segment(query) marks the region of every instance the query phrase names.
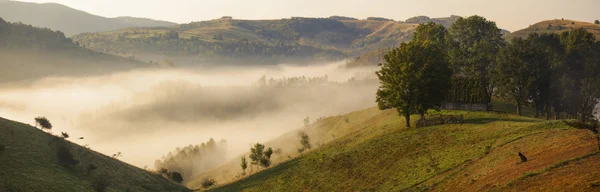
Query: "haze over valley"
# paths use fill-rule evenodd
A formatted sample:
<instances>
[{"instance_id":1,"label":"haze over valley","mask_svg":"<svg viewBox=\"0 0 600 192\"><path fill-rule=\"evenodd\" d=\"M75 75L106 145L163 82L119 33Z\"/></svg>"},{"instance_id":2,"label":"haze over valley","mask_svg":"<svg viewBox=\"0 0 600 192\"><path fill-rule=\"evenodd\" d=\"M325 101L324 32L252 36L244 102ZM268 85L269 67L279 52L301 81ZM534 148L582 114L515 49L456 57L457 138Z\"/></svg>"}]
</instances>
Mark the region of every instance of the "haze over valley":
<instances>
[{"instance_id":1,"label":"haze over valley","mask_svg":"<svg viewBox=\"0 0 600 192\"><path fill-rule=\"evenodd\" d=\"M87 77L53 77L26 83L1 87L3 93L0 97L0 116L32 124L31 114L39 114L52 119L56 132L65 131L75 136L83 136L87 139L77 142L83 145L87 144L94 149L106 154L123 153L122 159L139 167L152 166L154 161L171 150L191 144L199 144L213 138L219 140L224 139L228 141L228 149L232 156L245 150L250 144L272 138L302 126L302 120L307 116L314 119L366 108L374 105L373 95L378 85L371 80L363 82L365 74L372 74L374 69L348 70L339 68L343 62L301 67L285 65L262 68L195 70L185 69L150 69ZM297 84L283 85L271 85L260 88L256 83L263 76L276 79L293 77L322 78L327 75L328 80L310 84L301 82ZM348 82L353 76L361 82ZM139 150L145 148L150 150Z\"/></svg>"},{"instance_id":2,"label":"haze over valley","mask_svg":"<svg viewBox=\"0 0 600 192\"><path fill-rule=\"evenodd\" d=\"M30 0L24 1L0 0L0 191L174 191L578 191L595 191L600 188L600 79L600 16L588 10L599 3L588 0L566 4L555 1L510 2L450 1L436 0L429 2L390 1L322 1L241 2L232 0L201 3L187 0L163 1ZM506 10L505 4L515 5L514 9ZM300 9L309 4L317 9ZM260 13L267 6L273 11ZM131 11L123 15L124 6ZM173 11L176 3L180 12Z\"/></svg>"}]
</instances>

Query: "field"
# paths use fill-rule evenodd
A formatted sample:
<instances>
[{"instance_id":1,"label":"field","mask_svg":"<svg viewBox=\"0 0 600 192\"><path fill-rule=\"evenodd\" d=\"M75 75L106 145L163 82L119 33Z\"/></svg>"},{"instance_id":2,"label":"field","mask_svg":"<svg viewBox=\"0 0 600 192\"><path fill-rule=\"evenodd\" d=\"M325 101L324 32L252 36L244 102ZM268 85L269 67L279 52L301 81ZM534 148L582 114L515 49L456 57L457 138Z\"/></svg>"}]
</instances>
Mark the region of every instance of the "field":
<instances>
[{"instance_id":1,"label":"field","mask_svg":"<svg viewBox=\"0 0 600 192\"><path fill-rule=\"evenodd\" d=\"M596 135L588 130L572 128L561 121L547 121L525 117L521 117L502 112L475 112L451 111L431 112L431 115L442 114L464 115L465 119L463 124L433 126L424 128L404 128L404 120L393 110L380 111L374 107L340 116L330 117L318 122L307 128L316 142L327 143L309 152L290 159L271 168L246 177L237 175L238 179L215 177L217 183L221 185L208 191L421 191L462 191L514 190L518 191L540 189L560 191L572 179L566 174L557 174L561 172L573 174L582 177L570 189L590 189L597 187L600 179L597 175L600 167L594 166L599 155ZM200 189L200 181L205 178L211 178L216 171L204 175L186 185L192 189ZM283 140L291 143L292 135L283 135L279 142L275 140L266 145L275 147ZM226 169L240 174L239 161ZM525 154L530 161L520 164L519 152Z\"/></svg>"}]
</instances>

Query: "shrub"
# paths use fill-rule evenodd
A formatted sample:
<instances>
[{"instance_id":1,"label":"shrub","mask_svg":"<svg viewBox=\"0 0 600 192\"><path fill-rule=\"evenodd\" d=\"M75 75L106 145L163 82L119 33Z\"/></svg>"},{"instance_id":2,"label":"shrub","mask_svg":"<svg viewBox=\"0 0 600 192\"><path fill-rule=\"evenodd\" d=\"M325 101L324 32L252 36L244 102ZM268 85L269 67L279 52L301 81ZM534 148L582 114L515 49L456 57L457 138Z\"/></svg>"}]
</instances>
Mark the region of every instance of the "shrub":
<instances>
[{"instance_id":1,"label":"shrub","mask_svg":"<svg viewBox=\"0 0 600 192\"><path fill-rule=\"evenodd\" d=\"M110 177L106 175L101 175L94 177L91 183L93 188L95 192L105 192L109 185L110 185L111 181L110 182Z\"/></svg>"},{"instance_id":2,"label":"shrub","mask_svg":"<svg viewBox=\"0 0 600 192\"><path fill-rule=\"evenodd\" d=\"M206 178L208 179L204 179L201 184L203 188L207 188L214 185L215 184L215 180L214 179L210 179Z\"/></svg>"},{"instance_id":3,"label":"shrub","mask_svg":"<svg viewBox=\"0 0 600 192\"><path fill-rule=\"evenodd\" d=\"M595 20L594 24L595 23L596 24L600 24L600 21L599 20Z\"/></svg>"},{"instance_id":4,"label":"shrub","mask_svg":"<svg viewBox=\"0 0 600 192\"><path fill-rule=\"evenodd\" d=\"M69 134L65 132L61 132L61 137L65 139L69 138Z\"/></svg>"},{"instance_id":5,"label":"shrub","mask_svg":"<svg viewBox=\"0 0 600 192\"><path fill-rule=\"evenodd\" d=\"M242 169L243 170L242 175L245 175L245 171L247 168L247 160L245 156L241 157L241 163L240 165Z\"/></svg>"},{"instance_id":6,"label":"shrub","mask_svg":"<svg viewBox=\"0 0 600 192\"><path fill-rule=\"evenodd\" d=\"M87 168L87 174L89 175L91 172L92 171L97 169L97 166L93 164L89 164Z\"/></svg>"},{"instance_id":7,"label":"shrub","mask_svg":"<svg viewBox=\"0 0 600 192\"><path fill-rule=\"evenodd\" d=\"M301 150L299 149L300 154L301 153L307 149L311 149L310 139L306 132L299 132L298 135L300 138L300 142L302 146Z\"/></svg>"},{"instance_id":8,"label":"shrub","mask_svg":"<svg viewBox=\"0 0 600 192\"><path fill-rule=\"evenodd\" d=\"M60 163L67 166L73 166L78 164L79 162L78 160L74 158L72 153L67 143L63 142L59 142L57 146L57 155Z\"/></svg>"},{"instance_id":9,"label":"shrub","mask_svg":"<svg viewBox=\"0 0 600 192\"><path fill-rule=\"evenodd\" d=\"M174 172L169 172L168 176L170 180L171 180L178 183L182 183L184 179L183 178L182 174L178 172L172 171Z\"/></svg>"},{"instance_id":10,"label":"shrub","mask_svg":"<svg viewBox=\"0 0 600 192\"><path fill-rule=\"evenodd\" d=\"M48 130L52 129L52 125L49 120L45 117L35 117L34 119L36 122L36 124L41 126L41 129L48 129Z\"/></svg>"},{"instance_id":11,"label":"shrub","mask_svg":"<svg viewBox=\"0 0 600 192\"><path fill-rule=\"evenodd\" d=\"M269 147L269 148L265 150L265 146L259 143L256 143L252 149L251 147L251 152L250 156L251 162L254 165L259 165L263 167L269 167L271 162L270 159L273 152L272 148Z\"/></svg>"}]
</instances>

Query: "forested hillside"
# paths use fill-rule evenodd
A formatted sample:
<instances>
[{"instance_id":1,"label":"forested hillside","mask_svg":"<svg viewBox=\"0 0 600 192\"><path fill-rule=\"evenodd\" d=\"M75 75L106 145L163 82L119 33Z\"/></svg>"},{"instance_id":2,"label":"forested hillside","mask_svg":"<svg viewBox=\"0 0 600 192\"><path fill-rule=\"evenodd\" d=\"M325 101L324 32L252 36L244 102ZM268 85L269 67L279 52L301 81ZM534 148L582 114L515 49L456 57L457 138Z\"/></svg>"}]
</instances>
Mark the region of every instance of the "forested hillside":
<instances>
[{"instance_id":1,"label":"forested hillside","mask_svg":"<svg viewBox=\"0 0 600 192\"><path fill-rule=\"evenodd\" d=\"M16 1L0 0L0 17L10 22L20 22L39 27L46 27L55 30L62 31L66 36L70 36L84 32L97 32L113 30L132 27L157 26L170 26L175 25L175 23L163 21L159 21L142 18L127 17L107 18L94 15L78 10L60 4L52 3L41 3L43 4Z\"/></svg>"},{"instance_id":2,"label":"forested hillside","mask_svg":"<svg viewBox=\"0 0 600 192\"><path fill-rule=\"evenodd\" d=\"M74 36L75 40L92 49L114 54L132 56L144 60L160 61L166 58L179 65L195 65L208 63L231 64L314 63L314 62L339 60L366 52L383 48L394 47L411 39L411 34L419 23L424 20L437 22L447 26L460 17L455 16L437 19L424 18L417 21L402 22L385 19L377 19L373 18L362 20L347 17L333 16L329 18L309 18L295 17L287 19L273 20L240 20L228 17L206 21L196 22L169 27L134 28L100 33L87 33Z\"/></svg>"},{"instance_id":3,"label":"forested hillside","mask_svg":"<svg viewBox=\"0 0 600 192\"><path fill-rule=\"evenodd\" d=\"M25 80L48 76L63 75L83 75L96 74L151 66L150 64L90 50L80 47L77 43L73 43L71 39L66 37L62 32L52 30L45 28L39 28L19 23L9 23L0 18L0 61L4 70L0 70L0 83L12 81Z\"/></svg>"}]
</instances>

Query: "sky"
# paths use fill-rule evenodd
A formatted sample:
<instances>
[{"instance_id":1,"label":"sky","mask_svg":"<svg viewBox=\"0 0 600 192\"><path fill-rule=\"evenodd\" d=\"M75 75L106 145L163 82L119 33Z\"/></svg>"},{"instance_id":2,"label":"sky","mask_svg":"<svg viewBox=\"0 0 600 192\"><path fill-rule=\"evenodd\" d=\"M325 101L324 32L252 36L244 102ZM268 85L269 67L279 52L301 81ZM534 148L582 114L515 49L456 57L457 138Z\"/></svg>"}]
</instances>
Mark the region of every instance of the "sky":
<instances>
[{"instance_id":1,"label":"sky","mask_svg":"<svg viewBox=\"0 0 600 192\"><path fill-rule=\"evenodd\" d=\"M225 16L232 16L239 19L273 19L288 18L293 16L310 17L328 17L334 15L348 16L357 18L378 17L384 17L396 20L403 20L415 16L423 15L431 17L446 17L452 15L466 16L479 15L496 22L499 27L511 31L521 29L543 20L557 19L562 18L590 22L600 18L600 0L456 0L24 0L22 1L43 3L48 2L58 3L93 14L108 17L127 16L142 17L179 23L208 20Z\"/></svg>"}]
</instances>

